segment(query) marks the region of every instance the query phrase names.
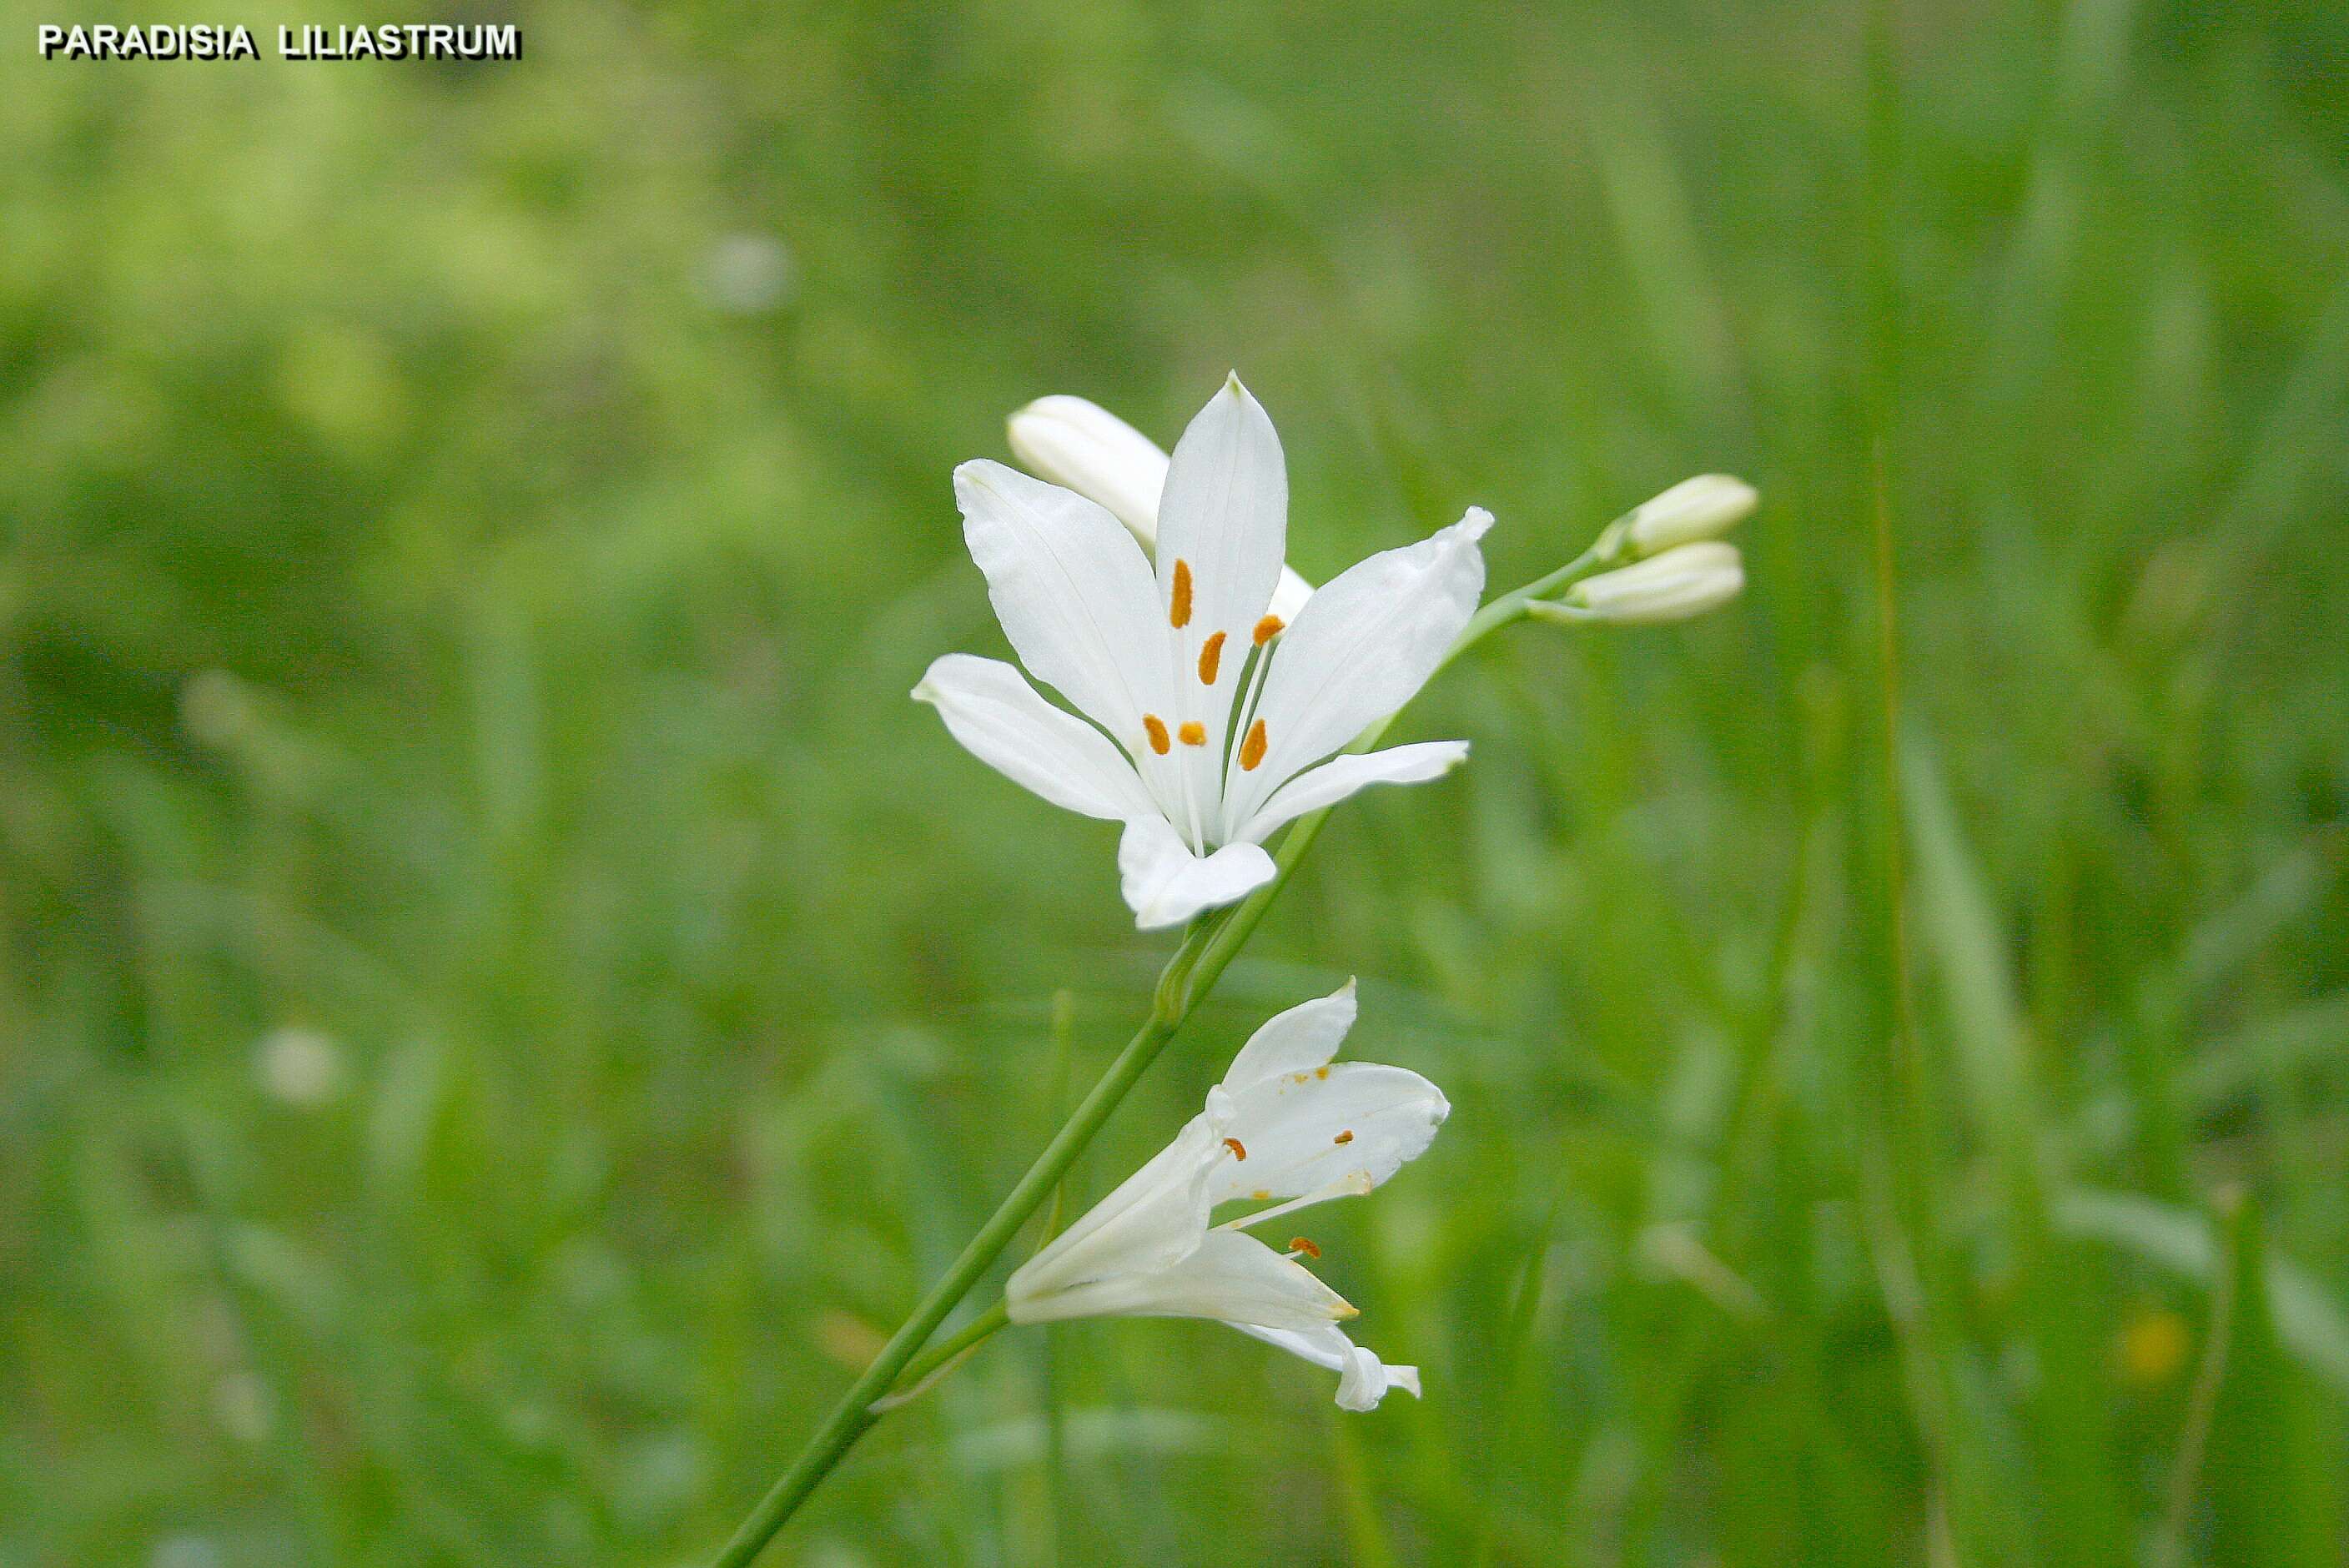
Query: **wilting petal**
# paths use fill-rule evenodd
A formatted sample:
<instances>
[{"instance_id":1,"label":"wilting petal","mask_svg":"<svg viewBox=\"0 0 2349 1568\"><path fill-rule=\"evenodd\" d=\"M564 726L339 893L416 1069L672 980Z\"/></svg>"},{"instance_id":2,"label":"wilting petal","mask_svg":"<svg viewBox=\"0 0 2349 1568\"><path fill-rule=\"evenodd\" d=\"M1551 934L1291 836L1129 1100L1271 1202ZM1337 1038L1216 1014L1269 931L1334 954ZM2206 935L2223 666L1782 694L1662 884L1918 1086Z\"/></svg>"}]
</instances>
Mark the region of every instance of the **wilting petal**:
<instances>
[{"instance_id":1,"label":"wilting petal","mask_svg":"<svg viewBox=\"0 0 2349 1568\"><path fill-rule=\"evenodd\" d=\"M1203 1116L1185 1125L1174 1140L1017 1270L1006 1284L1007 1304L1014 1321L1041 1321L1027 1315L1033 1304L1081 1284L1117 1274L1158 1273L1181 1264L1197 1250L1208 1219L1207 1182L1212 1168L1230 1159L1214 1122Z\"/></svg>"},{"instance_id":2,"label":"wilting petal","mask_svg":"<svg viewBox=\"0 0 2349 1568\"><path fill-rule=\"evenodd\" d=\"M1121 1274L1076 1284L1049 1295L1032 1298L1011 1313L1016 1321L1033 1322L1100 1315L1194 1316L1278 1328L1308 1329L1357 1315L1353 1308L1309 1271L1251 1237L1234 1231L1208 1231L1196 1250L1173 1267L1145 1274Z\"/></svg>"},{"instance_id":3,"label":"wilting petal","mask_svg":"<svg viewBox=\"0 0 2349 1568\"><path fill-rule=\"evenodd\" d=\"M1171 683L1163 615L1141 548L1110 514L1090 500L991 461L963 463L954 474L968 548L988 583L990 600L1012 645L1030 675L1056 688L1139 761L1150 755L1143 716L1167 711Z\"/></svg>"},{"instance_id":4,"label":"wilting petal","mask_svg":"<svg viewBox=\"0 0 2349 1568\"><path fill-rule=\"evenodd\" d=\"M1050 704L1008 663L965 655L947 655L934 661L912 696L935 707L956 739L983 761L1053 804L1096 818L1124 821L1157 810L1129 759L1098 730Z\"/></svg>"},{"instance_id":5,"label":"wilting petal","mask_svg":"<svg viewBox=\"0 0 2349 1568\"><path fill-rule=\"evenodd\" d=\"M1409 1366L1386 1366L1367 1348L1356 1345L1336 1326L1309 1330L1269 1329L1235 1323L1240 1331L1341 1375L1336 1403L1351 1412L1373 1409L1389 1389L1400 1387L1417 1398L1423 1394L1418 1368Z\"/></svg>"},{"instance_id":6,"label":"wilting petal","mask_svg":"<svg viewBox=\"0 0 2349 1568\"><path fill-rule=\"evenodd\" d=\"M1212 1205L1246 1199L1328 1198L1369 1191L1425 1150L1449 1112L1448 1101L1433 1082L1405 1068L1356 1061L1283 1073L1235 1090L1226 1132L1247 1150L1247 1159L1216 1165L1207 1185Z\"/></svg>"},{"instance_id":7,"label":"wilting petal","mask_svg":"<svg viewBox=\"0 0 2349 1568\"><path fill-rule=\"evenodd\" d=\"M1371 724L1402 707L1431 676L1475 612L1484 584L1484 564L1477 542L1493 521L1483 509L1472 509L1462 521L1413 545L1372 555L1319 589L1277 643L1257 715L1268 727L1268 748L1256 769L1231 771L1225 819L1226 835L1254 816L1272 791L1304 767L1342 748Z\"/></svg>"},{"instance_id":8,"label":"wilting petal","mask_svg":"<svg viewBox=\"0 0 2349 1568\"><path fill-rule=\"evenodd\" d=\"M1132 820L1121 840L1119 860L1123 894L1135 913L1137 927L1145 931L1180 923L1206 910L1237 902L1277 874L1273 860L1258 845L1231 843L1203 858L1194 853L1165 819L1153 815Z\"/></svg>"},{"instance_id":9,"label":"wilting petal","mask_svg":"<svg viewBox=\"0 0 2349 1568\"><path fill-rule=\"evenodd\" d=\"M1331 1061L1357 1017L1356 983L1351 977L1338 991L1288 1009L1269 1019L1255 1032L1236 1057L1221 1083L1224 1089L1232 1094L1276 1076L1311 1071Z\"/></svg>"},{"instance_id":10,"label":"wilting petal","mask_svg":"<svg viewBox=\"0 0 2349 1568\"><path fill-rule=\"evenodd\" d=\"M1369 753L1341 755L1297 775L1276 791L1233 835L1236 839L1261 842L1294 818L1335 803L1371 784L1420 782L1438 778L1464 761L1469 750L1466 741L1420 742Z\"/></svg>"}]
</instances>

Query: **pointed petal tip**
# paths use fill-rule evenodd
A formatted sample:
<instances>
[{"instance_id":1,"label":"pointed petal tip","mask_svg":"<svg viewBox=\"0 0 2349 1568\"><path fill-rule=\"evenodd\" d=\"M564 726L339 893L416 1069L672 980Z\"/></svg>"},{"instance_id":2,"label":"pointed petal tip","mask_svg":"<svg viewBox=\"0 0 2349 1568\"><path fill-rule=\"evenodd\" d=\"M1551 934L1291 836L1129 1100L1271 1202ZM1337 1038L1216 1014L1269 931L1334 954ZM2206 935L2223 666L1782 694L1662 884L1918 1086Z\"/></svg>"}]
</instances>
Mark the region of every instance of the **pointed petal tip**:
<instances>
[{"instance_id":1,"label":"pointed petal tip","mask_svg":"<svg viewBox=\"0 0 2349 1568\"><path fill-rule=\"evenodd\" d=\"M1481 507L1470 506L1456 527L1472 542L1480 540L1493 527L1495 520L1492 512Z\"/></svg>"}]
</instances>

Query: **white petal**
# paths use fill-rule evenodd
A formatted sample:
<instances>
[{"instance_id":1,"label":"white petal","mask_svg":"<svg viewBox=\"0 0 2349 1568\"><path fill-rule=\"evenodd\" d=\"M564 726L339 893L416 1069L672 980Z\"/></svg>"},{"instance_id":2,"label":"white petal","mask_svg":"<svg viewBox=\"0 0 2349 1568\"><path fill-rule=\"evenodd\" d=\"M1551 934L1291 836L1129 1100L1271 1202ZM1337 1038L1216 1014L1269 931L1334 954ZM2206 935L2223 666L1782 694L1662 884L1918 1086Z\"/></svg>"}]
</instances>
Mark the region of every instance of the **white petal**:
<instances>
[{"instance_id":1,"label":"white petal","mask_svg":"<svg viewBox=\"0 0 2349 1568\"><path fill-rule=\"evenodd\" d=\"M1371 556L1319 590L1278 642L1257 712L1267 727L1268 749L1256 770L1234 769L1227 789L1224 836L1250 819L1276 788L1308 765L1340 748L1373 722L1402 707L1432 675L1475 612L1484 584L1484 566L1477 542L1491 524L1490 513L1473 508L1464 520L1413 545Z\"/></svg>"},{"instance_id":2,"label":"white petal","mask_svg":"<svg viewBox=\"0 0 2349 1568\"><path fill-rule=\"evenodd\" d=\"M1229 1093L1280 1075L1311 1071L1332 1060L1357 1017L1356 983L1351 977L1340 989L1328 995L1294 1006L1270 1018L1255 1032L1235 1057L1221 1084Z\"/></svg>"},{"instance_id":3,"label":"white petal","mask_svg":"<svg viewBox=\"0 0 2349 1568\"><path fill-rule=\"evenodd\" d=\"M954 476L970 552L988 580L991 602L1009 638L1030 675L1054 687L1139 760L1149 755L1143 715L1164 713L1171 690L1164 615L1141 548L1110 514L1090 500L991 461L963 463Z\"/></svg>"},{"instance_id":4,"label":"white petal","mask_svg":"<svg viewBox=\"0 0 2349 1568\"><path fill-rule=\"evenodd\" d=\"M1355 1346L1349 1354L1336 1397L1336 1404L1348 1410L1361 1412L1375 1408L1391 1387L1402 1387L1416 1398L1422 1397L1418 1368L1408 1366L1387 1367L1368 1348Z\"/></svg>"},{"instance_id":5,"label":"white petal","mask_svg":"<svg viewBox=\"0 0 2349 1568\"><path fill-rule=\"evenodd\" d=\"M1227 723L1254 631L1280 576L1285 544L1288 494L1285 462L1277 435L1264 410L1234 375L1193 420L1174 450L1160 511L1155 562L1159 595L1183 624L1172 630L1176 652L1172 676L1179 720L1201 725L1205 744L1177 748L1173 760L1189 769L1191 797L1198 800L1211 838L1220 821Z\"/></svg>"},{"instance_id":6,"label":"white petal","mask_svg":"<svg viewBox=\"0 0 2349 1568\"><path fill-rule=\"evenodd\" d=\"M1175 1140L1013 1273L1006 1286L1007 1305L1015 1322L1042 1321L1059 1315L1050 1310L1052 1298L1074 1286L1114 1275L1153 1274L1178 1264L1195 1252L1207 1227L1206 1183L1212 1168L1230 1161L1215 1124L1203 1116L1185 1125Z\"/></svg>"},{"instance_id":7,"label":"white petal","mask_svg":"<svg viewBox=\"0 0 2349 1568\"><path fill-rule=\"evenodd\" d=\"M1146 551L1154 552L1161 500L1169 467L1168 454L1133 427L1086 398L1056 394L1040 398L1015 412L1007 422L1009 443L1020 463L1035 475L1100 503L1129 529ZM1303 577L1284 564L1268 610L1286 622L1293 621L1314 590Z\"/></svg>"},{"instance_id":8,"label":"white petal","mask_svg":"<svg viewBox=\"0 0 2349 1568\"><path fill-rule=\"evenodd\" d=\"M1253 1238L1231 1230L1206 1232L1197 1251L1171 1267L1146 1274L1123 1274L1075 1285L1044 1299L1031 1301L1012 1315L1019 1321L1035 1322L1102 1315L1193 1316L1278 1328L1309 1329L1357 1315L1352 1308L1311 1273Z\"/></svg>"},{"instance_id":9,"label":"white petal","mask_svg":"<svg viewBox=\"0 0 2349 1568\"><path fill-rule=\"evenodd\" d=\"M1123 894L1135 913L1138 929L1149 930L1182 923L1203 911L1237 902L1277 874L1273 860L1258 846L1243 842L1227 845L1205 857L1195 856L1164 818L1151 816L1132 820L1121 840L1119 860Z\"/></svg>"},{"instance_id":10,"label":"white petal","mask_svg":"<svg viewBox=\"0 0 2349 1568\"><path fill-rule=\"evenodd\" d=\"M1071 396L1050 396L1035 400L1010 416L1007 422L1008 441L1015 456L1031 473L1099 503L1125 525L1146 549L1154 543L1161 499L1170 462L1166 453L1134 428L1090 400Z\"/></svg>"},{"instance_id":11,"label":"white petal","mask_svg":"<svg viewBox=\"0 0 2349 1568\"><path fill-rule=\"evenodd\" d=\"M1465 760L1469 749L1466 741L1421 742L1369 753L1341 755L1297 775L1271 795L1233 837L1259 843L1294 818L1335 803L1371 784L1422 782L1440 777Z\"/></svg>"},{"instance_id":12,"label":"white petal","mask_svg":"<svg viewBox=\"0 0 2349 1568\"><path fill-rule=\"evenodd\" d=\"M1424 1150L1449 1113L1448 1102L1436 1086L1417 1073L1391 1066L1350 1062L1278 1075L1234 1092L1226 1132L1247 1150L1247 1159L1219 1163L1210 1174L1208 1191L1214 1205L1246 1199L1286 1199L1315 1194L1329 1197L1364 1191L1392 1177L1401 1166Z\"/></svg>"},{"instance_id":13,"label":"white petal","mask_svg":"<svg viewBox=\"0 0 2349 1568\"><path fill-rule=\"evenodd\" d=\"M1264 614L1279 576L1285 550L1288 496L1285 459L1274 427L1262 407L1234 375L1193 420L1174 451L1161 510L1156 564L1160 592L1171 599L1176 561L1186 562L1193 584L1191 613L1185 630L1194 651L1217 630L1228 634L1230 644L1220 684L1228 693L1257 622Z\"/></svg>"},{"instance_id":14,"label":"white petal","mask_svg":"<svg viewBox=\"0 0 2349 1568\"><path fill-rule=\"evenodd\" d=\"M983 761L1053 804L1096 818L1124 821L1157 810L1127 758L1098 730L1045 701L1011 665L966 655L947 655L934 661L912 696L936 707L953 737Z\"/></svg>"},{"instance_id":15,"label":"white petal","mask_svg":"<svg viewBox=\"0 0 2349 1568\"><path fill-rule=\"evenodd\" d=\"M1235 1324L1237 1330L1341 1375L1336 1401L1344 1408L1360 1411L1374 1408L1385 1392L1398 1387L1419 1398L1422 1382L1416 1367L1383 1365L1374 1354L1354 1343L1333 1325L1324 1328L1302 1330L1274 1329Z\"/></svg>"},{"instance_id":16,"label":"white petal","mask_svg":"<svg viewBox=\"0 0 2349 1568\"><path fill-rule=\"evenodd\" d=\"M1284 565L1280 578L1274 590L1267 613L1278 617L1285 623L1293 623L1314 592L1310 583L1294 570Z\"/></svg>"}]
</instances>

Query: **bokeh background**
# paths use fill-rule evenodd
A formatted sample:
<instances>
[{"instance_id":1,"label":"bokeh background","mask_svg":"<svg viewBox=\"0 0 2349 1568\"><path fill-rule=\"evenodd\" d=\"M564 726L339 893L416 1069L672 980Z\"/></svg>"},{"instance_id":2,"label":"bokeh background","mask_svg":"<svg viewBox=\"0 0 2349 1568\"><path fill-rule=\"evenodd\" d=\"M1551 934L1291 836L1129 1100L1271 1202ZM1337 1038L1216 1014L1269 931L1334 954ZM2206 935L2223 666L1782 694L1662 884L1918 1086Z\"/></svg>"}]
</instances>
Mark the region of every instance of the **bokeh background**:
<instances>
[{"instance_id":1,"label":"bokeh background","mask_svg":"<svg viewBox=\"0 0 2349 1568\"><path fill-rule=\"evenodd\" d=\"M695 1563L720 1541L1137 1020L1167 940L1136 935L1113 892L1112 829L1046 808L963 755L906 692L936 654L1000 649L947 485L1031 396L1084 393L1166 440L1235 366L1279 422L1294 480L1292 559L1313 578L1486 504L1495 586L1538 574L1645 494L1706 469L1760 484L1745 600L1700 624L1599 636L1524 626L1443 678L1404 727L1475 741L1463 774L1347 807L1244 960L1078 1170L1082 1202L1160 1143L1258 1017L1359 973L1366 1012L1350 1050L1436 1077L1456 1110L1429 1156L1313 1227L1371 1346L1426 1367L1428 1399L1341 1418L1328 1377L1210 1324L1105 1322L1011 1334L865 1441L776 1549L804 1563L2247 1564L2339 1563L2349 1377L2349 13L2325 1L1520 5L529 5L520 65L40 65L26 9L9 7L0 171L0 1561L12 1565ZM223 22L378 21L265 4Z\"/></svg>"}]
</instances>

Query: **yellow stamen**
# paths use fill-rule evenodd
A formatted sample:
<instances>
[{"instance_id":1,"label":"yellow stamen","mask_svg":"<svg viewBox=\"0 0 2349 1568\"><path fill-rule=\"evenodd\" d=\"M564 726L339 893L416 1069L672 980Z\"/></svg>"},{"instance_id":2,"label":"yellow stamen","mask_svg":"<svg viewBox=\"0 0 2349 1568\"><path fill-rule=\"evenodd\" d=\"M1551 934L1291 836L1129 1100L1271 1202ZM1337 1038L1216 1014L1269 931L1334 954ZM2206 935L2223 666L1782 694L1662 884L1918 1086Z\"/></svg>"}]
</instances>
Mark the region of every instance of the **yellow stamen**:
<instances>
[{"instance_id":1,"label":"yellow stamen","mask_svg":"<svg viewBox=\"0 0 2349 1568\"><path fill-rule=\"evenodd\" d=\"M1291 1238L1288 1243L1288 1251L1292 1253L1300 1253L1317 1260L1321 1259L1322 1250L1309 1239L1301 1235Z\"/></svg>"},{"instance_id":2,"label":"yellow stamen","mask_svg":"<svg viewBox=\"0 0 2349 1568\"><path fill-rule=\"evenodd\" d=\"M1204 726L1200 721L1194 720L1182 723L1177 731L1177 738L1186 746L1200 747L1205 745L1206 737Z\"/></svg>"},{"instance_id":3,"label":"yellow stamen","mask_svg":"<svg viewBox=\"0 0 2349 1568\"><path fill-rule=\"evenodd\" d=\"M1272 1194L1267 1190L1257 1190L1251 1195L1252 1201L1262 1202L1268 1201Z\"/></svg>"},{"instance_id":4,"label":"yellow stamen","mask_svg":"<svg viewBox=\"0 0 2349 1568\"><path fill-rule=\"evenodd\" d=\"M1191 618L1193 592L1192 574L1187 562L1178 558L1174 566L1171 593L1170 624L1177 629L1185 626Z\"/></svg>"},{"instance_id":5,"label":"yellow stamen","mask_svg":"<svg viewBox=\"0 0 2349 1568\"><path fill-rule=\"evenodd\" d=\"M1226 1137L1221 1141L1232 1150L1237 1160L1244 1161L1248 1157L1244 1144L1237 1138Z\"/></svg>"},{"instance_id":6,"label":"yellow stamen","mask_svg":"<svg viewBox=\"0 0 2349 1568\"><path fill-rule=\"evenodd\" d=\"M1330 1075L1330 1068L1326 1065L1315 1068L1315 1077L1319 1079L1326 1079Z\"/></svg>"},{"instance_id":7,"label":"yellow stamen","mask_svg":"<svg viewBox=\"0 0 2349 1568\"><path fill-rule=\"evenodd\" d=\"M1256 625L1252 633L1254 645L1261 646L1284 629L1286 624L1278 615L1267 614Z\"/></svg>"},{"instance_id":8,"label":"yellow stamen","mask_svg":"<svg viewBox=\"0 0 2349 1568\"><path fill-rule=\"evenodd\" d=\"M1350 1142L1354 1137L1354 1133L1350 1130L1340 1131L1333 1139L1333 1143L1341 1146Z\"/></svg>"},{"instance_id":9,"label":"yellow stamen","mask_svg":"<svg viewBox=\"0 0 2349 1568\"><path fill-rule=\"evenodd\" d=\"M1226 639L1226 634L1220 630L1207 639L1202 647L1198 663L1198 675L1203 685L1212 686L1216 679L1221 650Z\"/></svg>"},{"instance_id":10,"label":"yellow stamen","mask_svg":"<svg viewBox=\"0 0 2349 1568\"><path fill-rule=\"evenodd\" d=\"M1171 743L1167 729L1163 720L1154 715L1144 715L1143 721L1151 748L1156 754L1164 755L1170 750Z\"/></svg>"},{"instance_id":11,"label":"yellow stamen","mask_svg":"<svg viewBox=\"0 0 2349 1568\"><path fill-rule=\"evenodd\" d=\"M1265 719L1257 718L1249 728L1239 752L1239 762L1243 770L1253 770L1262 762L1268 744Z\"/></svg>"}]
</instances>

